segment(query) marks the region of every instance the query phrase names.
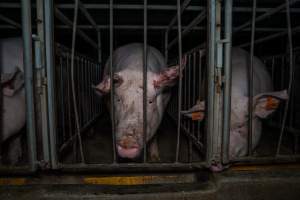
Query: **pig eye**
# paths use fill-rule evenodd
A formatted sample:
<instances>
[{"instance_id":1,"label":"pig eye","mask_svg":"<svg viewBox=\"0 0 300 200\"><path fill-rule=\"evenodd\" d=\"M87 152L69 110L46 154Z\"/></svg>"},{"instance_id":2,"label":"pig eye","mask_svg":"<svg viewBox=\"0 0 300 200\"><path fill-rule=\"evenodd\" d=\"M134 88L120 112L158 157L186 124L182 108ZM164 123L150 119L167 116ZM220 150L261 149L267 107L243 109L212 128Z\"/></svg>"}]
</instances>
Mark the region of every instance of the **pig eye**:
<instances>
[{"instance_id":1,"label":"pig eye","mask_svg":"<svg viewBox=\"0 0 300 200\"><path fill-rule=\"evenodd\" d=\"M152 104L153 102L153 100L149 100L149 104Z\"/></svg>"},{"instance_id":2,"label":"pig eye","mask_svg":"<svg viewBox=\"0 0 300 200\"><path fill-rule=\"evenodd\" d=\"M121 98L117 98L117 102L121 102Z\"/></svg>"}]
</instances>

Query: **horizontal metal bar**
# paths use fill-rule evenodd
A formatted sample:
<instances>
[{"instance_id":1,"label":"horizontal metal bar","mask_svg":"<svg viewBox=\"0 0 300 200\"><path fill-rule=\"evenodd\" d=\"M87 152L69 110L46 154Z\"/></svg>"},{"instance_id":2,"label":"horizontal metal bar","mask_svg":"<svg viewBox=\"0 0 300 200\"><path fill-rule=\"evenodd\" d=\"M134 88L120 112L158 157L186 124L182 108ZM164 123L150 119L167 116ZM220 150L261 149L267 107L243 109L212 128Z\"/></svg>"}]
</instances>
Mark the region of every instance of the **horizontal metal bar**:
<instances>
[{"instance_id":1,"label":"horizontal metal bar","mask_svg":"<svg viewBox=\"0 0 300 200\"><path fill-rule=\"evenodd\" d=\"M270 16L277 13L286 7L286 3L283 3L283 4L275 8L271 9L265 13L255 18L255 22L261 21L261 20L265 19ZM239 31L248 26L251 24L252 24L252 20L250 20L245 23L241 25L234 30L234 33ZM290 0L290 5L294 4L295 3L300 1L298 0L292 0L291 2ZM258 9L255 9L255 13L256 11Z\"/></svg>"},{"instance_id":2,"label":"horizontal metal bar","mask_svg":"<svg viewBox=\"0 0 300 200\"><path fill-rule=\"evenodd\" d=\"M64 23L71 28L73 28L73 24L71 20L66 17L59 9L55 8L54 10L55 14L56 17ZM82 30L78 29L77 31L80 36L93 47L96 49L98 49L97 42L93 41L89 36L85 34Z\"/></svg>"},{"instance_id":3,"label":"horizontal metal bar","mask_svg":"<svg viewBox=\"0 0 300 200\"><path fill-rule=\"evenodd\" d=\"M114 29L119 30L143 30L143 26L137 25L116 25L115 24ZM267 32L273 32L284 31L287 29L285 28L256 28L256 31ZM149 27L148 25L148 30L164 30L168 27L164 25L150 25ZM94 29L94 27L90 25L78 25L78 28L83 29ZM0 25L0 29L14 29L16 28L10 25ZM69 26L65 25L56 25L55 28L60 29L71 29ZM191 29L192 30L206 30L206 27L202 26L198 26ZM109 26L107 25L97 25L99 29L109 29ZM245 29L241 30L243 31L251 31L250 27ZM177 30L177 27L172 27L172 30ZM187 26L182 26L183 29L187 28ZM36 28L34 25L33 28Z\"/></svg>"},{"instance_id":4,"label":"horizontal metal bar","mask_svg":"<svg viewBox=\"0 0 300 200\"><path fill-rule=\"evenodd\" d=\"M287 34L287 30L282 32L277 33L264 37L260 38L256 40L255 41L254 43L256 44L264 42L278 37L283 36ZM300 26L293 28L292 31L293 34L299 32L300 30ZM251 42L247 42L249 43L245 43L240 45L237 45L242 48L251 45Z\"/></svg>"},{"instance_id":5,"label":"horizontal metal bar","mask_svg":"<svg viewBox=\"0 0 300 200\"><path fill-rule=\"evenodd\" d=\"M295 162L299 162L300 160L300 155L279 155L277 156L268 156L260 157L250 156L234 159L232 161L237 163L241 162L245 164L267 164L282 163Z\"/></svg>"},{"instance_id":6,"label":"horizontal metal bar","mask_svg":"<svg viewBox=\"0 0 300 200\"><path fill-rule=\"evenodd\" d=\"M8 176L11 175L29 175L34 173L29 166L13 166L15 167L9 166L0 166L0 175Z\"/></svg>"},{"instance_id":7,"label":"horizontal metal bar","mask_svg":"<svg viewBox=\"0 0 300 200\"><path fill-rule=\"evenodd\" d=\"M16 28L20 28L21 29L22 28L21 24L20 24L9 18L1 14L0 15L0 20L1 20L15 27Z\"/></svg>"},{"instance_id":8,"label":"horizontal metal bar","mask_svg":"<svg viewBox=\"0 0 300 200\"><path fill-rule=\"evenodd\" d=\"M143 5L141 4L115 4L113 9L124 10L143 10ZM176 10L176 6L172 5L148 5L147 8L149 10L169 10L174 11ZM87 9L109 9L109 4L84 4ZM0 3L0 8L21 8L20 3L13 3L4 2ZM251 13L252 9L248 7L235 6L237 7L233 7L233 11L236 12L247 12ZM184 10L191 11L200 11L205 9L207 7L203 6L189 6ZM56 4L56 7L62 9L74 9L74 4ZM257 12L266 12L274 8L271 8L264 7L262 8L257 8ZM298 13L300 12L300 8L291 8L291 12ZM32 7L36 7L34 3ZM285 12L283 9L281 12Z\"/></svg>"},{"instance_id":9,"label":"horizontal metal bar","mask_svg":"<svg viewBox=\"0 0 300 200\"><path fill-rule=\"evenodd\" d=\"M135 172L133 173L141 172L145 173L146 172L165 172L163 171L172 172L176 171L179 172L192 171L196 169L202 169L206 168L206 163L204 162L197 162L193 163L124 163L102 164L60 164L60 171L71 172L89 172L93 171L102 172L115 172L113 173L120 172Z\"/></svg>"}]
</instances>

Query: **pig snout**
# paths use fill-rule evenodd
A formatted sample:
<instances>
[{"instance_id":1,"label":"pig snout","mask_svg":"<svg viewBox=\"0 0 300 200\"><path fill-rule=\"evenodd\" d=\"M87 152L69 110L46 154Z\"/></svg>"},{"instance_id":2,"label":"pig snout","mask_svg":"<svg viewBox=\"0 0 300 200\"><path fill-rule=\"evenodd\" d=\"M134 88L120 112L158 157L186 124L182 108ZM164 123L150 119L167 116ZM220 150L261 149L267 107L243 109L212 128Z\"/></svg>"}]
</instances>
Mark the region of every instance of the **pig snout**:
<instances>
[{"instance_id":1,"label":"pig snout","mask_svg":"<svg viewBox=\"0 0 300 200\"><path fill-rule=\"evenodd\" d=\"M132 159L138 157L140 153L141 149L140 145L138 143L136 138L132 134L129 134L122 136L120 140L118 140L116 145L117 147L117 151L119 156L123 158L127 158Z\"/></svg>"}]
</instances>

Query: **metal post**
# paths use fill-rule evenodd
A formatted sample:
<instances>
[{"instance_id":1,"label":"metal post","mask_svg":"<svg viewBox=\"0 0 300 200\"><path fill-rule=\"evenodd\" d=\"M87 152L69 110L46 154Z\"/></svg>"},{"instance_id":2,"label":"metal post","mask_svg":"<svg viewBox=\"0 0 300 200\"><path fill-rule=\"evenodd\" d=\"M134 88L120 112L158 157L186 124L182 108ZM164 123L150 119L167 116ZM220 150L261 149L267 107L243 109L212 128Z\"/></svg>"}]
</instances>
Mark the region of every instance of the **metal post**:
<instances>
[{"instance_id":1,"label":"metal post","mask_svg":"<svg viewBox=\"0 0 300 200\"><path fill-rule=\"evenodd\" d=\"M30 165L30 170L35 171L37 167L36 164L36 142L35 117L34 104L33 81L33 72L32 49L32 41L31 18L31 0L22 0L22 24L23 46L23 58L25 78L26 105L26 121L28 148L29 157Z\"/></svg>"},{"instance_id":2,"label":"metal post","mask_svg":"<svg viewBox=\"0 0 300 200\"><path fill-rule=\"evenodd\" d=\"M180 1L181 0L177 0L177 12L178 36L178 52L179 60L178 58L179 72L179 81L178 100L178 112L177 117L178 115L177 121L178 119L177 130L177 137L176 154L176 163L178 163L179 159L180 138L181 128L181 117L182 91L182 50L182 46L181 27L181 11L180 6L181 8Z\"/></svg>"},{"instance_id":3,"label":"metal post","mask_svg":"<svg viewBox=\"0 0 300 200\"><path fill-rule=\"evenodd\" d=\"M39 94L38 96L39 106L40 112L36 114L40 120L36 120L40 122L41 123L37 125L40 129L37 134L41 134L42 143L41 143L43 147L43 162L48 166L43 166L45 167L49 167L48 165L50 161L50 151L49 142L48 123L48 119L47 112L48 114L47 105L47 91L44 82L46 74L45 69L45 59L44 32L44 14L43 10L44 6L44 1L36 1L37 5L37 28L38 40L39 40L37 44L39 47L35 50L36 54L40 53L39 61L36 62L36 66L37 86ZM34 57L38 58L37 56Z\"/></svg>"},{"instance_id":4,"label":"metal post","mask_svg":"<svg viewBox=\"0 0 300 200\"><path fill-rule=\"evenodd\" d=\"M85 163L85 159L83 151L82 140L80 129L79 119L78 108L75 85L74 69L75 53L76 36L77 26L78 8L78 1L80 0L75 0L74 16L73 25L72 39L71 66L71 80L72 94L74 113L75 119L76 133L78 137L80 152L81 162L84 163Z\"/></svg>"},{"instance_id":5,"label":"metal post","mask_svg":"<svg viewBox=\"0 0 300 200\"><path fill-rule=\"evenodd\" d=\"M55 89L54 74L54 65L55 67L54 60L54 30L53 25L54 27L53 10L53 0L44 0L44 11L45 21L44 25L45 35L45 52L47 76L47 80L48 104L48 118L49 134L50 142L51 160L51 164L53 169L57 168L57 157L56 136L56 123L55 100L55 94L54 87Z\"/></svg>"},{"instance_id":6,"label":"metal post","mask_svg":"<svg viewBox=\"0 0 300 200\"><path fill-rule=\"evenodd\" d=\"M208 87L208 95L206 100L207 104L207 110L206 108L207 117L206 130L207 136L207 140L206 145L207 143L206 159L207 165L210 166L212 161L213 153L214 128L214 95L215 91L214 91L215 69L215 43L216 21L216 4L215 0L207 0L208 10L208 42L207 49L208 47L207 59L208 67L207 71Z\"/></svg>"},{"instance_id":7,"label":"metal post","mask_svg":"<svg viewBox=\"0 0 300 200\"><path fill-rule=\"evenodd\" d=\"M293 84L294 76L294 67L293 60L294 62L293 53L293 46L292 29L291 20L290 9L290 5L289 0L286 0L286 14L288 38L289 52L289 79L290 77L288 88L288 94L289 96L290 97L292 88ZM285 126L287 118L290 101L290 98L286 101L283 118L281 127L279 140L277 146L276 156L278 156L280 154L280 150L282 142L283 134L284 134Z\"/></svg>"},{"instance_id":8,"label":"metal post","mask_svg":"<svg viewBox=\"0 0 300 200\"><path fill-rule=\"evenodd\" d=\"M147 134L147 110L147 87L147 45L147 0L144 0L144 17L143 15L144 20L143 24L144 26L144 30L143 55L143 97L143 136L144 152L143 158L145 163L147 160Z\"/></svg>"},{"instance_id":9,"label":"metal post","mask_svg":"<svg viewBox=\"0 0 300 200\"><path fill-rule=\"evenodd\" d=\"M102 51L101 36L101 32L99 31L97 31L97 40L98 44L97 42L98 46L98 61L100 64L101 66L102 62Z\"/></svg>"},{"instance_id":10,"label":"metal post","mask_svg":"<svg viewBox=\"0 0 300 200\"><path fill-rule=\"evenodd\" d=\"M253 129L252 125L253 125L252 121L253 117L253 69L254 49L255 34L256 16L256 0L253 0L253 4L252 23L251 39L250 56L250 64L248 72L248 89L249 93L248 110L249 117L248 126L248 155L251 156L252 154L252 134Z\"/></svg>"},{"instance_id":11,"label":"metal post","mask_svg":"<svg viewBox=\"0 0 300 200\"><path fill-rule=\"evenodd\" d=\"M168 38L169 32L167 29L165 32L165 47L164 45L165 51L165 62L167 65L168 61Z\"/></svg>"},{"instance_id":12,"label":"metal post","mask_svg":"<svg viewBox=\"0 0 300 200\"><path fill-rule=\"evenodd\" d=\"M116 135L115 128L115 118L114 99L114 89L113 78L114 74L113 63L113 24L113 0L110 0L109 9L109 23L110 27L109 31L110 35L109 40L109 48L110 46L109 52L110 58L109 62L110 72L110 79L111 91L110 95L111 107L111 112L112 128L113 146L113 163L117 162L116 161L116 142L115 133Z\"/></svg>"},{"instance_id":13,"label":"metal post","mask_svg":"<svg viewBox=\"0 0 300 200\"><path fill-rule=\"evenodd\" d=\"M225 0L224 10L225 14L225 32L224 36L227 41L224 46L224 75L225 79L224 92L224 108L223 113L224 111L223 141L222 152L223 150L222 161L225 164L229 162L229 150L230 128L230 124L231 118L230 120L231 112L231 75L232 77L231 69L232 57L231 59L232 35L232 0Z\"/></svg>"}]
</instances>

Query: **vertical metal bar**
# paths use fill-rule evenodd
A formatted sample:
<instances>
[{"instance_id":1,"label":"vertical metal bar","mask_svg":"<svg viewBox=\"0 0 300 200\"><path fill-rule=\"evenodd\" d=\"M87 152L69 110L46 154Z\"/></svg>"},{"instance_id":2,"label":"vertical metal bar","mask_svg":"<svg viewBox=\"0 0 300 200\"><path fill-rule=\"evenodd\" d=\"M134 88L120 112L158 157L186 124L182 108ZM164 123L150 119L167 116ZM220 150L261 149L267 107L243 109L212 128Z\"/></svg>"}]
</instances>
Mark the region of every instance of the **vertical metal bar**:
<instances>
[{"instance_id":1,"label":"vertical metal bar","mask_svg":"<svg viewBox=\"0 0 300 200\"><path fill-rule=\"evenodd\" d=\"M232 0L225 0L224 10L225 14L225 32L224 36L227 41L224 46L224 74L225 78L224 93L224 120L223 137L223 141L222 152L223 150L222 161L224 163L228 163L229 161L229 148L230 128L230 124L231 118L230 120L231 112L231 75L232 77L231 69L231 65L232 61L231 57L232 37Z\"/></svg>"},{"instance_id":2,"label":"vertical metal bar","mask_svg":"<svg viewBox=\"0 0 300 200\"><path fill-rule=\"evenodd\" d=\"M115 164L116 160L116 151L115 126L115 118L114 99L114 90L113 77L114 73L113 64L113 57L112 59L113 53L113 0L110 0L109 9L109 23L110 21L109 28L109 35L110 33L109 42L109 48L110 46L109 52L110 58L109 62L110 70L110 76L111 94L110 98L111 104L111 112L112 128L113 146L113 161Z\"/></svg>"},{"instance_id":3,"label":"vertical metal bar","mask_svg":"<svg viewBox=\"0 0 300 200\"><path fill-rule=\"evenodd\" d=\"M36 142L35 117L34 104L33 81L33 71L32 66L33 68L32 53L32 42L31 37L32 33L31 26L31 0L22 0L22 26L23 44L24 48L23 53L24 71L25 75L25 81L26 103L26 121L28 149L29 156L30 166L31 171L35 171L37 166L36 165Z\"/></svg>"},{"instance_id":4,"label":"vertical metal bar","mask_svg":"<svg viewBox=\"0 0 300 200\"><path fill-rule=\"evenodd\" d=\"M78 11L78 1L80 0L75 0L74 17L73 24L72 37L71 64L71 81L73 104L75 120L76 133L78 137L79 146L80 150L81 162L84 163L85 163L85 159L83 151L82 141L80 129L79 122L77 103L76 92L75 88L74 71L75 50L76 38L77 25Z\"/></svg>"},{"instance_id":5,"label":"vertical metal bar","mask_svg":"<svg viewBox=\"0 0 300 200\"><path fill-rule=\"evenodd\" d=\"M167 65L168 61L168 38L169 32L167 29L165 32L165 47L164 45L165 51L165 62Z\"/></svg>"},{"instance_id":6,"label":"vertical metal bar","mask_svg":"<svg viewBox=\"0 0 300 200\"><path fill-rule=\"evenodd\" d=\"M289 79L290 77L288 88L288 95L290 96L292 88L294 77L294 67L293 63L294 59L293 58L293 46L292 29L290 11L290 1L288 0L286 0L286 16L287 22L288 36L289 54ZM282 143L283 133L284 135L285 126L289 108L290 98L286 102L284 110L284 114L281 127L279 140L277 145L276 156L278 156L280 152L280 148Z\"/></svg>"},{"instance_id":7,"label":"vertical metal bar","mask_svg":"<svg viewBox=\"0 0 300 200\"><path fill-rule=\"evenodd\" d=\"M100 29L98 32L97 30L97 35L98 49L98 64L99 62L101 66L102 60L102 49L101 38L101 34Z\"/></svg>"},{"instance_id":8,"label":"vertical metal bar","mask_svg":"<svg viewBox=\"0 0 300 200\"><path fill-rule=\"evenodd\" d=\"M208 72L207 76L208 80L208 94L206 102L207 102L207 110L206 108L207 116L207 121L206 125L207 135L207 146L206 157L207 165L210 166L211 164L211 160L213 155L213 151L214 129L214 96L215 90L214 92L215 70L215 43L216 21L216 1L214 0L207 0L208 10L208 52L207 57L208 67L207 72Z\"/></svg>"},{"instance_id":9,"label":"vertical metal bar","mask_svg":"<svg viewBox=\"0 0 300 200\"><path fill-rule=\"evenodd\" d=\"M45 22L44 26L45 34L45 54L46 58L47 78L47 83L48 89L47 87L48 95L48 120L50 144L51 156L51 164L53 169L57 168L57 162L56 129L56 124L55 101L55 96L54 89L55 87L54 78L54 34L53 21L54 23L53 16L53 0L45 0L44 3L44 10Z\"/></svg>"},{"instance_id":10,"label":"vertical metal bar","mask_svg":"<svg viewBox=\"0 0 300 200\"><path fill-rule=\"evenodd\" d=\"M198 82L199 86L198 92L199 94L198 96L199 102L202 97L201 95L202 87L201 83L202 81L202 50L199 50L199 75L198 73L199 77L199 84ZM197 133L198 140L200 140L201 134L200 135L201 122L199 122L201 121L197 122L197 132L198 134Z\"/></svg>"},{"instance_id":11,"label":"vertical metal bar","mask_svg":"<svg viewBox=\"0 0 300 200\"><path fill-rule=\"evenodd\" d=\"M251 156L252 154L252 139L253 129L252 125L253 125L252 121L253 117L253 63L254 51L255 31L256 26L255 22L256 16L256 0L253 0L252 21L251 34L251 38L250 57L250 64L248 72L249 73L248 78L249 76L248 83L249 98L248 111L249 115L248 128L248 155Z\"/></svg>"},{"instance_id":12,"label":"vertical metal bar","mask_svg":"<svg viewBox=\"0 0 300 200\"><path fill-rule=\"evenodd\" d=\"M191 87L191 81L192 81L191 77L191 73L193 73L192 68L192 64L189 64L188 71L188 91L187 89L188 97L188 108L192 108L191 107L192 104L191 104L193 89ZM193 161L192 160L193 155L192 154L192 149L193 145L191 139L191 137L189 137L189 162ZM193 135L193 133L191 129L192 129L193 122L194 121L190 120L188 122L188 131L190 135ZM193 63L194 61L194 53L192 54L191 52L190 56L193 58ZM191 63L192 59L191 59L189 59Z\"/></svg>"},{"instance_id":13,"label":"vertical metal bar","mask_svg":"<svg viewBox=\"0 0 300 200\"><path fill-rule=\"evenodd\" d=\"M145 163L147 160L147 137L148 133L147 128L147 49L148 51L147 46L147 0L144 0L144 14L143 18L144 20L143 24L144 28L143 49L143 89L143 134L144 132L143 136L144 152L143 158Z\"/></svg>"},{"instance_id":14,"label":"vertical metal bar","mask_svg":"<svg viewBox=\"0 0 300 200\"><path fill-rule=\"evenodd\" d=\"M66 134L65 117L65 87L63 75L64 75L64 64L63 57L64 56L60 55L60 73L60 87L59 89L61 93L61 113L62 117L61 121L62 123L62 127L63 141L66 141L67 139Z\"/></svg>"},{"instance_id":15,"label":"vertical metal bar","mask_svg":"<svg viewBox=\"0 0 300 200\"><path fill-rule=\"evenodd\" d=\"M180 0L177 0L177 11L178 35L178 52L179 60L178 58L179 64L179 82L178 101L178 111L177 116L178 116L177 136L176 155L176 163L178 162L179 158L180 139L181 127L181 113L182 95L182 47L181 26L181 9Z\"/></svg>"},{"instance_id":16,"label":"vertical metal bar","mask_svg":"<svg viewBox=\"0 0 300 200\"><path fill-rule=\"evenodd\" d=\"M50 161L49 133L48 130L48 119L47 112L48 114L47 105L47 91L44 82L44 77L46 76L45 67L45 43L44 34L45 36L44 27L44 1L36 1L37 9L37 32L40 42L40 50L39 50L41 55L40 59L40 68L37 73L37 76L39 76L41 80L40 81L40 85L41 89L39 97L40 105L40 113L36 114L40 115L41 120L41 124L37 126L41 126L41 132L42 136L43 154L43 158L44 162L49 163Z\"/></svg>"}]
</instances>

